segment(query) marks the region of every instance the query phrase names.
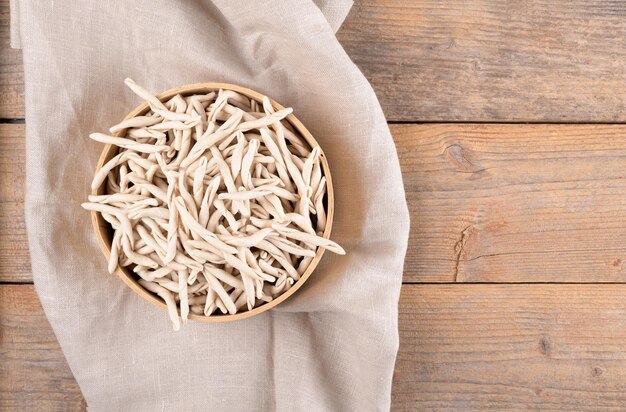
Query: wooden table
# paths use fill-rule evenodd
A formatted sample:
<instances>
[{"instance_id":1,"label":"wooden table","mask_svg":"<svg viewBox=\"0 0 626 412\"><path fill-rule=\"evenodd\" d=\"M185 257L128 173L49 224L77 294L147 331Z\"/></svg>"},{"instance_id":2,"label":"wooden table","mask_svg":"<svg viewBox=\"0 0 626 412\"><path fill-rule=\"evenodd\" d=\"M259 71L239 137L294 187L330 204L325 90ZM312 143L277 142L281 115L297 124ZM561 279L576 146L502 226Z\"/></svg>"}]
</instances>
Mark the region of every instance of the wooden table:
<instances>
[{"instance_id":1,"label":"wooden table","mask_svg":"<svg viewBox=\"0 0 626 412\"><path fill-rule=\"evenodd\" d=\"M449 2L372 0L357 3L337 36L347 51L371 82L386 113L399 154L411 217L411 234L400 304L400 345L393 387L393 410L625 410L626 404L626 120L626 4L612 1ZM0 408L14 410L68 411L85 409L84 401L42 311L32 284L23 215L24 183L24 111L23 78L20 52L8 49L8 4L2 0L0 15L0 277Z\"/></svg>"}]
</instances>

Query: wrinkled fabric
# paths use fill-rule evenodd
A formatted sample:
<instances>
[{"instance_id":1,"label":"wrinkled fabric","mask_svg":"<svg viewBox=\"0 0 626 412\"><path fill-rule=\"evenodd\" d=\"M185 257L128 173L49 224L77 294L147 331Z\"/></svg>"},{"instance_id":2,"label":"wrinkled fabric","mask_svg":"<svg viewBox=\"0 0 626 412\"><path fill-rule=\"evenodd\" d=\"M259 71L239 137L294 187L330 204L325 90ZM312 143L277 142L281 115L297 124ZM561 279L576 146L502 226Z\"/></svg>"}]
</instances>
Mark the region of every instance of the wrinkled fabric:
<instances>
[{"instance_id":1,"label":"wrinkled fabric","mask_svg":"<svg viewBox=\"0 0 626 412\"><path fill-rule=\"evenodd\" d=\"M172 2L163 0L63 1L12 0L13 45L23 48L26 94L27 182L26 217L34 281L43 307L91 411L131 410L136 411L367 411L389 409L392 375L398 344L397 307L409 227L406 203L396 151L383 114L372 88L338 43L334 33L349 10L352 2L324 0L230 1L225 0ZM181 85L210 81L236 83L259 91L290 107L317 139L328 157L335 187L336 211L332 237L348 251L346 257L326 253L319 267L300 291L275 309L247 320L220 324L191 322L179 332L173 332L166 313L138 297L115 276L108 274L88 216L79 205L85 200L102 145L87 139L90 131L105 131L141 102L122 82L128 76L155 93Z\"/></svg>"}]
</instances>

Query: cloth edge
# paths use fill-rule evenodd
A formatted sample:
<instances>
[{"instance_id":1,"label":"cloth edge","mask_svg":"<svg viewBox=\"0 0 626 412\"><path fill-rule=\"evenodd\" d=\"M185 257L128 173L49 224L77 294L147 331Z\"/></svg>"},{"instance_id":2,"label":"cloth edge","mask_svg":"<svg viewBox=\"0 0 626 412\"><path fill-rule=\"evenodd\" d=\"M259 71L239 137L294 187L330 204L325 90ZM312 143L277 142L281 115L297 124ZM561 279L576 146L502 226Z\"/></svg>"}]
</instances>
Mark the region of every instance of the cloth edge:
<instances>
[{"instance_id":1,"label":"cloth edge","mask_svg":"<svg viewBox=\"0 0 626 412\"><path fill-rule=\"evenodd\" d=\"M334 33L338 31L347 16L353 5L353 0L312 0L320 10L331 27Z\"/></svg>"},{"instance_id":2,"label":"cloth edge","mask_svg":"<svg viewBox=\"0 0 626 412\"><path fill-rule=\"evenodd\" d=\"M10 0L9 3L10 27L10 47L14 49L22 49L20 25L19 0Z\"/></svg>"}]
</instances>

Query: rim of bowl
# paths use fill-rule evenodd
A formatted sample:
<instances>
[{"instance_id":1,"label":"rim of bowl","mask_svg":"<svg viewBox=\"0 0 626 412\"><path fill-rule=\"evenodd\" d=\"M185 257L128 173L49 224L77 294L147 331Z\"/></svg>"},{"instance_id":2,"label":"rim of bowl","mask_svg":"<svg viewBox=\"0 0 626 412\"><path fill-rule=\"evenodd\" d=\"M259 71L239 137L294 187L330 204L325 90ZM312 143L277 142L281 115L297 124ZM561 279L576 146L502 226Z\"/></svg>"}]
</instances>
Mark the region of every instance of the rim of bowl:
<instances>
[{"instance_id":1,"label":"rim of bowl","mask_svg":"<svg viewBox=\"0 0 626 412\"><path fill-rule=\"evenodd\" d=\"M267 311L275 307L293 295L309 278L319 263L326 249L318 247L315 256L305 271L289 290L270 302L263 304L248 311L231 314L220 314L208 316L189 313L189 319L206 322L225 322L248 318ZM327 219L323 234L323 238L330 239L334 214L334 194L330 170L327 159L320 145L304 125L291 113L285 118L300 135L312 148L320 146L320 158L323 174L326 178ZM184 95L207 93L221 89L234 91L254 99L261 104L265 95L256 91L242 86L227 83L210 82L192 84L170 89L156 96L160 100L164 102L178 94ZM134 274L126 268L118 265L115 272L122 281L141 297L166 312L168 307L161 298L145 289L138 283ZM108 262L110 256L111 228L99 212L91 211L91 219L101 251ZM99 171L106 162L116 154L117 147L107 143L102 151L94 173ZM149 110L148 102L144 102L132 110L124 119L125 120L144 114ZM103 194L106 190L106 179L101 186L91 191L93 195ZM273 107L278 110L283 110L283 106L268 96ZM125 130L111 134L120 137L124 135Z\"/></svg>"}]
</instances>

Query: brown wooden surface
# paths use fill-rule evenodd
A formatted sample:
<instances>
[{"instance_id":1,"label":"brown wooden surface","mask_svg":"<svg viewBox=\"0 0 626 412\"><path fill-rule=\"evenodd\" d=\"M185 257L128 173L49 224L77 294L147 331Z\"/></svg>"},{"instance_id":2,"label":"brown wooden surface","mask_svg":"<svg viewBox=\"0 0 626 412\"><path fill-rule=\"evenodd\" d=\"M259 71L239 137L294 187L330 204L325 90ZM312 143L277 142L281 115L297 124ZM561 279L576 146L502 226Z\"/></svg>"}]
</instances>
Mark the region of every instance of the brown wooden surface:
<instances>
[{"instance_id":1,"label":"brown wooden surface","mask_svg":"<svg viewBox=\"0 0 626 412\"><path fill-rule=\"evenodd\" d=\"M374 87L389 120L418 121L475 121L626 122L626 72L622 63L626 58L626 3L606 0L554 2L541 0L522 2L511 1L503 2L484 0L471 2L459 1L368 0L357 2L338 34L340 42ZM20 52L8 49L8 0L0 0L0 118L22 118L24 111L23 69Z\"/></svg>"},{"instance_id":2,"label":"brown wooden surface","mask_svg":"<svg viewBox=\"0 0 626 412\"><path fill-rule=\"evenodd\" d=\"M447 124L391 124L391 130L398 149L411 217L411 233L403 289L400 304L400 347L393 384L392 410L624 410L626 403L626 151L626 125L542 124L449 124L460 121L509 122L625 122L626 76L626 3L609 1L576 2L454 2L358 0L337 37L374 86L389 120L442 122ZM23 71L20 52L8 49L8 0L0 0L0 410L68 411L85 410L85 404L33 290L23 215L24 185L24 124L19 124L24 115Z\"/></svg>"},{"instance_id":3,"label":"brown wooden surface","mask_svg":"<svg viewBox=\"0 0 626 412\"><path fill-rule=\"evenodd\" d=\"M85 405L79 388L76 383L44 314L36 294L32 285L0 285L0 410L23 411L68 411L85 410Z\"/></svg>"},{"instance_id":4,"label":"brown wooden surface","mask_svg":"<svg viewBox=\"0 0 626 412\"><path fill-rule=\"evenodd\" d=\"M425 124L421 125L391 125L399 155L412 222L410 244L407 254L404 281L416 282L625 282L626 278L626 207L626 126L600 125Z\"/></svg>"},{"instance_id":5,"label":"brown wooden surface","mask_svg":"<svg viewBox=\"0 0 626 412\"><path fill-rule=\"evenodd\" d=\"M9 33L9 11L8 0L0 0L0 118L24 118L24 79L21 52L17 50L14 50L9 47L10 38Z\"/></svg>"},{"instance_id":6,"label":"brown wooden surface","mask_svg":"<svg viewBox=\"0 0 626 412\"><path fill-rule=\"evenodd\" d=\"M411 124L390 126L398 149L412 222L411 237L406 259L404 282L626 282L626 125L523 125ZM31 280L29 258L23 216L24 160L24 125L5 124L0 126L0 223L0 280L15 282Z\"/></svg>"},{"instance_id":7,"label":"brown wooden surface","mask_svg":"<svg viewBox=\"0 0 626 412\"><path fill-rule=\"evenodd\" d=\"M400 345L393 385L393 410L417 411L434 410L479 410L624 411L626 401L626 285L474 285L404 285L400 304Z\"/></svg>"},{"instance_id":8,"label":"brown wooden surface","mask_svg":"<svg viewBox=\"0 0 626 412\"><path fill-rule=\"evenodd\" d=\"M0 124L0 282L15 282L32 281L30 266L30 261L24 219L24 196L25 170L24 125Z\"/></svg>"},{"instance_id":9,"label":"brown wooden surface","mask_svg":"<svg viewBox=\"0 0 626 412\"><path fill-rule=\"evenodd\" d=\"M405 285L400 300L400 347L393 385L393 410L555 410L570 411L623 410L626 400L626 285L475 285ZM62 411L84 410L84 402L59 349L31 285L1 285L0 290L0 330L3 348L0 352L0 407L13 410Z\"/></svg>"},{"instance_id":10,"label":"brown wooden surface","mask_svg":"<svg viewBox=\"0 0 626 412\"><path fill-rule=\"evenodd\" d=\"M626 71L623 64L626 59L626 2L599 0L554 1L544 0L522 1L462 1L369 0L358 1L337 36L348 54L371 82L389 120L488 121L614 122L626 120Z\"/></svg>"}]
</instances>

